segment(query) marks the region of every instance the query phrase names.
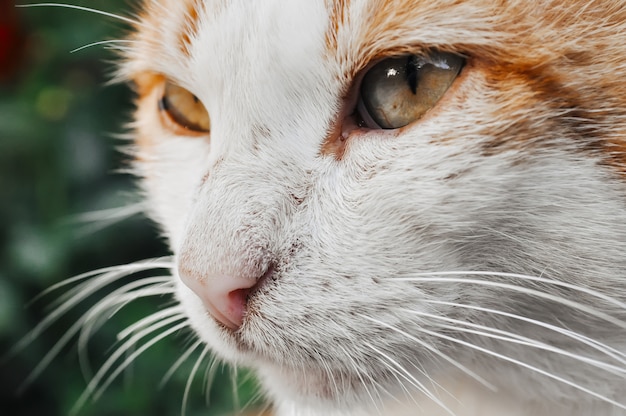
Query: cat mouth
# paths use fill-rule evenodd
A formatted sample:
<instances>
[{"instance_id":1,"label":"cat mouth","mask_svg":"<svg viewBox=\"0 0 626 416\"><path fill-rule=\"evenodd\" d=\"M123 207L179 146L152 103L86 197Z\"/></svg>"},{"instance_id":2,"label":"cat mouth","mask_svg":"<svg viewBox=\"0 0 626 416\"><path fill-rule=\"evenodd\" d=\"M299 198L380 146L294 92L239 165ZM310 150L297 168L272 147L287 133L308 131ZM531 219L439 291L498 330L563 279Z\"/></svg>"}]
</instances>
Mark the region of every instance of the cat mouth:
<instances>
[{"instance_id":1,"label":"cat mouth","mask_svg":"<svg viewBox=\"0 0 626 416\"><path fill-rule=\"evenodd\" d=\"M254 300L257 294L265 289L268 283L276 279L276 267L274 263L270 263L266 271L257 281L255 285L249 288L236 290L230 293L242 307L242 323L236 330L237 332L251 319L254 314L251 313L251 308L254 309Z\"/></svg>"}]
</instances>

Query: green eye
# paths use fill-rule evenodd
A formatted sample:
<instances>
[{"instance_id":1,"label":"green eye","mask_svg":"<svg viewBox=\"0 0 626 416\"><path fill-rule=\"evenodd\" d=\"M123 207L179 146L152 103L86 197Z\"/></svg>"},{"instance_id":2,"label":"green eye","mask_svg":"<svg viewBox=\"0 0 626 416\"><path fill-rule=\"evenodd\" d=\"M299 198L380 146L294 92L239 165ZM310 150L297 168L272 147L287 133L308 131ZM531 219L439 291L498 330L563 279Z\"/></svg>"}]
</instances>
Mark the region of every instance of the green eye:
<instances>
[{"instance_id":1,"label":"green eye","mask_svg":"<svg viewBox=\"0 0 626 416\"><path fill-rule=\"evenodd\" d=\"M439 101L459 74L464 62L463 58L450 53L434 52L427 55L415 55L396 57L386 59L373 66L366 74L362 80L357 110L365 126L372 128L393 129L405 126L419 119Z\"/></svg>"}]
</instances>

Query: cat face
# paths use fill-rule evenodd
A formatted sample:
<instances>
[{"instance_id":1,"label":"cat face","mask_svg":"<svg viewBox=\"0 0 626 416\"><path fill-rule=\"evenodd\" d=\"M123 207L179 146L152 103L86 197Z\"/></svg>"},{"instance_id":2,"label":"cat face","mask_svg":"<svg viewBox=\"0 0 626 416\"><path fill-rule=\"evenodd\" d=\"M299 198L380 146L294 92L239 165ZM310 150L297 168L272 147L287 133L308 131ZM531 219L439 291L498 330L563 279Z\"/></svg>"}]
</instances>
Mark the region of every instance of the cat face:
<instances>
[{"instance_id":1,"label":"cat face","mask_svg":"<svg viewBox=\"0 0 626 416\"><path fill-rule=\"evenodd\" d=\"M447 407L430 380L466 378L467 383L498 387L516 403L566 406L570 409L623 409L626 338L626 201L624 184L626 87L623 81L626 46L616 38L626 29L626 10L620 2L353 1L185 1L146 2L121 74L137 84L137 165L154 219L161 224L177 260L178 297L199 336L224 358L257 369L268 391L286 409L374 409L408 392Z\"/></svg>"}]
</instances>

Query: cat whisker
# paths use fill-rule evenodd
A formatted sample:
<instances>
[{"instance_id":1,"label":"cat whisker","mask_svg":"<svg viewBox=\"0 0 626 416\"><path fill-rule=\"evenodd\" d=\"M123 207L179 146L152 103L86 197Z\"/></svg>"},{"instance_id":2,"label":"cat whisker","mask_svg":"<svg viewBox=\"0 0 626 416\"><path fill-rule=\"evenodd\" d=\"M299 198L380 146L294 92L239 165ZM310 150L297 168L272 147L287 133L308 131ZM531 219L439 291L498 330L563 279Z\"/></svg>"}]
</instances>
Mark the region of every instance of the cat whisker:
<instances>
[{"instance_id":1,"label":"cat whisker","mask_svg":"<svg viewBox=\"0 0 626 416\"><path fill-rule=\"evenodd\" d=\"M134 25L140 27L144 25L138 20L112 13L100 10L77 5L68 4L62 3L33 3L31 4L16 5L16 7L22 8L45 7L60 7L70 9L74 9L88 12L105 16L109 17Z\"/></svg>"},{"instance_id":2,"label":"cat whisker","mask_svg":"<svg viewBox=\"0 0 626 416\"><path fill-rule=\"evenodd\" d=\"M80 330L85 321L84 317L75 322L61 337L43 357L35 367L28 375L20 385L18 388L18 392L22 392L38 378L41 373L45 370L53 359L58 355L61 350Z\"/></svg>"},{"instance_id":3,"label":"cat whisker","mask_svg":"<svg viewBox=\"0 0 626 416\"><path fill-rule=\"evenodd\" d=\"M108 267L94 270L80 274L71 278L66 279L49 287L34 298L28 305L32 304L48 294L61 288L75 283L84 280L98 276L97 279L104 279L103 275L114 274L120 274L119 278L132 275L132 274L151 269L171 269L174 265L171 256L147 259L132 263Z\"/></svg>"},{"instance_id":4,"label":"cat whisker","mask_svg":"<svg viewBox=\"0 0 626 416\"><path fill-rule=\"evenodd\" d=\"M245 404L241 409L241 414L251 414L252 407L263 399L263 393L257 391L249 398ZM258 414L263 415L270 407L272 403L265 403L261 409L253 409L258 410Z\"/></svg>"},{"instance_id":5,"label":"cat whisker","mask_svg":"<svg viewBox=\"0 0 626 416\"><path fill-rule=\"evenodd\" d=\"M481 330L479 331L461 327L462 326L438 325L440 327L473 334L535 348L550 352L576 360L604 370L613 374L619 375L626 378L626 368L619 367L581 355L576 354L544 343L537 340L499 329L464 321L419 311L409 310L402 310L406 312L431 319L469 327Z\"/></svg>"},{"instance_id":6,"label":"cat whisker","mask_svg":"<svg viewBox=\"0 0 626 416\"><path fill-rule=\"evenodd\" d=\"M209 347L205 345L200 355L196 361L188 377L184 392L183 397L181 408L181 416L185 416L186 412L186 408L190 390L194 378L202 362L209 352Z\"/></svg>"},{"instance_id":7,"label":"cat whisker","mask_svg":"<svg viewBox=\"0 0 626 416\"><path fill-rule=\"evenodd\" d=\"M79 332L79 359L84 373L89 366L84 353L90 334L97 330L103 323L130 302L144 297L165 295L173 292L170 275L144 278L127 284L110 292L100 301L92 307L73 324L43 358L23 384L27 385L43 371L64 346ZM163 268L171 269L171 263L158 258L126 265L106 268L73 277L47 290L42 296L66 285L81 282L60 298L60 303L53 312L28 334L16 348L22 348L31 340L37 337L60 317L97 291L121 279L142 271ZM181 307L175 306L164 310L144 319L121 332L118 337L121 341L127 337L131 338L112 355L92 378L84 393L76 404L75 412L82 407L87 398L91 395L115 361L132 348L138 340L162 327L184 319ZM167 330L131 354L102 385L94 395L98 396L118 374L144 350L173 331ZM186 321L182 326L176 326L177 330L187 325ZM88 278L92 280L82 282Z\"/></svg>"},{"instance_id":8,"label":"cat whisker","mask_svg":"<svg viewBox=\"0 0 626 416\"><path fill-rule=\"evenodd\" d=\"M123 308L130 303L137 299L147 297L168 295L173 294L175 290L171 283L171 276L165 276L167 277L151 278L141 279L146 280L154 279L156 284L151 287L143 287L135 290L130 294L133 295L122 302L117 302L118 306L108 314L108 320L120 311Z\"/></svg>"},{"instance_id":9,"label":"cat whisker","mask_svg":"<svg viewBox=\"0 0 626 416\"><path fill-rule=\"evenodd\" d=\"M100 368L97 373L92 379L72 410L72 414L76 414L84 405L89 397L98 399L114 379L140 355L155 344L170 335L184 328L188 327L189 324L185 316L175 316L153 325L130 339L115 351ZM185 320L165 330L148 341L127 357L107 378L101 385L100 383L115 361L130 349L134 347L138 340L161 328L181 320Z\"/></svg>"},{"instance_id":10,"label":"cat whisker","mask_svg":"<svg viewBox=\"0 0 626 416\"><path fill-rule=\"evenodd\" d=\"M153 313L145 317L131 325L122 331L118 333L117 338L120 342L121 341L142 330L156 322L174 315L183 313L183 308L179 305L175 305L159 311Z\"/></svg>"},{"instance_id":11,"label":"cat whisker","mask_svg":"<svg viewBox=\"0 0 626 416\"><path fill-rule=\"evenodd\" d=\"M430 382L434 390L437 391L441 390L445 393L451 398L458 402L457 397L432 378L425 370L421 364L419 366L414 362L410 362L411 365Z\"/></svg>"},{"instance_id":12,"label":"cat whisker","mask_svg":"<svg viewBox=\"0 0 626 416\"><path fill-rule=\"evenodd\" d=\"M357 314L361 317L383 327L390 329L402 335L421 346L425 348L432 353L446 361L466 374L488 389L495 392L498 388L481 377L474 372L463 365L424 341L400 329L375 318L360 314Z\"/></svg>"},{"instance_id":13,"label":"cat whisker","mask_svg":"<svg viewBox=\"0 0 626 416\"><path fill-rule=\"evenodd\" d=\"M405 397L408 397L417 407L421 409L421 407L415 398L413 394L410 393L405 383L408 381L402 381L398 375L399 371L381 358L376 355L376 360L383 364L387 369L391 371L391 375L393 376L405 395ZM403 402L398 396L394 394L390 396L393 401L399 404L403 404Z\"/></svg>"},{"instance_id":14,"label":"cat whisker","mask_svg":"<svg viewBox=\"0 0 626 416\"><path fill-rule=\"evenodd\" d=\"M120 49L124 50L126 48L120 47L121 48L116 48L119 44L128 43L137 43L133 40L125 40L119 39L117 40L106 40L93 42L74 49L69 52L74 53L93 47L103 45L112 46L116 49Z\"/></svg>"},{"instance_id":15,"label":"cat whisker","mask_svg":"<svg viewBox=\"0 0 626 416\"><path fill-rule=\"evenodd\" d=\"M79 359L81 363L81 368L87 368L88 366L82 352L86 343L86 339L82 332L90 333L94 324L94 320L102 316L107 310L111 308L115 301L119 301L120 295L116 294L115 299L111 299L107 296L95 305L85 314L73 324L53 346L43 357L37 365L29 374L25 380L21 384L19 388L20 392L33 382L50 363L69 342L75 336L80 332L79 343ZM135 294L127 295L129 301L135 300L139 297Z\"/></svg>"},{"instance_id":16,"label":"cat whisker","mask_svg":"<svg viewBox=\"0 0 626 416\"><path fill-rule=\"evenodd\" d=\"M185 316L181 313L180 313L161 320L147 327L127 338L125 342L115 349L115 351L109 356L105 362L99 369L95 377L93 377L89 384L95 388L104 376L113 366L118 359L131 348L137 344L140 340L160 329L166 327L182 320L186 320ZM120 365L112 373L116 375L126 366ZM100 391L104 390L100 385Z\"/></svg>"},{"instance_id":17,"label":"cat whisker","mask_svg":"<svg viewBox=\"0 0 626 416\"><path fill-rule=\"evenodd\" d=\"M469 276L492 277L497 277L509 279L516 279L565 288L592 296L605 301L621 309L626 310L626 303L618 300L601 292L585 287L558 280L547 278L542 276L535 276L512 273L484 271L448 271L444 272L417 273L412 276L423 277L433 276L437 277L444 276Z\"/></svg>"},{"instance_id":18,"label":"cat whisker","mask_svg":"<svg viewBox=\"0 0 626 416\"><path fill-rule=\"evenodd\" d=\"M217 370L221 363L213 354L210 359L204 374L203 381L203 388L205 392L205 402L208 408L210 404L210 394L211 390L216 374Z\"/></svg>"},{"instance_id":19,"label":"cat whisker","mask_svg":"<svg viewBox=\"0 0 626 416\"><path fill-rule=\"evenodd\" d=\"M391 374L395 379L402 390L406 398L412 401L417 407L421 409L421 406L414 396L409 390L406 385L407 381L410 385L414 384L409 380L407 380L407 377L400 373L400 371L393 366L382 358L377 355L373 357L389 370L391 371ZM398 396L387 391L389 397L395 402L401 405L405 404ZM402 375L405 381L402 381L398 375ZM421 391L418 387L417 391ZM379 412L380 415L384 414Z\"/></svg>"},{"instance_id":20,"label":"cat whisker","mask_svg":"<svg viewBox=\"0 0 626 416\"><path fill-rule=\"evenodd\" d=\"M167 383L178 369L191 355L201 344L202 346L202 341L198 340L192 345L184 351L184 352L170 367L161 380L159 384L159 389L162 389Z\"/></svg>"},{"instance_id":21,"label":"cat whisker","mask_svg":"<svg viewBox=\"0 0 626 416\"><path fill-rule=\"evenodd\" d=\"M336 377L335 377L333 372L323 356L316 351L315 352L317 359L321 364L327 376L327 377L331 382L334 389L333 394L333 396L337 394L341 391L337 384ZM342 376L342 380L343 382L343 378Z\"/></svg>"},{"instance_id":22,"label":"cat whisker","mask_svg":"<svg viewBox=\"0 0 626 416\"><path fill-rule=\"evenodd\" d=\"M389 369L407 381L411 385L443 409L447 413L454 416L456 414L451 410L436 396L430 392L426 386L415 377L398 362L386 353L368 343L365 343L366 346L378 354L377 358ZM386 359L382 361L381 357Z\"/></svg>"},{"instance_id":23,"label":"cat whisker","mask_svg":"<svg viewBox=\"0 0 626 416\"><path fill-rule=\"evenodd\" d=\"M77 231L78 237L86 236L101 230L132 217L143 213L146 209L145 203L139 202L124 206L88 212L71 217L67 222L74 223L79 223L83 224ZM84 47L92 46L98 43L93 43Z\"/></svg>"},{"instance_id":24,"label":"cat whisker","mask_svg":"<svg viewBox=\"0 0 626 416\"><path fill-rule=\"evenodd\" d=\"M429 381L433 388L437 391L440 389L453 399L456 400L458 399L454 395L444 388L438 383L425 371L421 365L419 367L416 363L409 359L408 365L409 364L426 379ZM408 394L413 401L416 401L410 393ZM429 350L429 354L433 354Z\"/></svg>"},{"instance_id":25,"label":"cat whisker","mask_svg":"<svg viewBox=\"0 0 626 416\"><path fill-rule=\"evenodd\" d=\"M124 306L131 302L143 297L158 296L165 294L171 293L171 288L166 291L158 287L152 289L152 287L133 291L129 293L112 293L108 295L95 305L85 314L85 318L80 330L78 341L78 353L80 366L87 380L92 377L89 363L86 353L87 349L87 345L92 333L96 332L108 319L119 311ZM145 318L140 322L145 321L155 315L162 317L170 316L177 313L182 313L181 308L171 307L155 313ZM122 339L120 334L118 334L118 340ZM114 308L117 309L112 312L109 311Z\"/></svg>"},{"instance_id":26,"label":"cat whisker","mask_svg":"<svg viewBox=\"0 0 626 416\"><path fill-rule=\"evenodd\" d=\"M342 351L350 364L353 368L362 385L365 390L378 414L382 414L378 406L378 403L383 401L379 393L376 391L378 397L378 401L375 399L363 378L362 374L367 375L370 381L375 385L380 386L368 372L359 367L354 359L350 353L340 344L337 345ZM392 397L394 396L387 392L387 393Z\"/></svg>"},{"instance_id":27,"label":"cat whisker","mask_svg":"<svg viewBox=\"0 0 626 416\"><path fill-rule=\"evenodd\" d=\"M163 268L164 264L148 260L127 265L105 268L81 274L51 287L38 296L33 302L45 295L66 285L90 278L95 281L83 283L69 292L68 296L62 297L61 304L44 319L15 344L2 360L6 360L25 348L37 338L49 327L67 312L101 288L135 272L152 269L155 264ZM81 328L88 322L89 314L85 314L75 324L70 327L25 379L20 388L20 390L31 384L34 379L48 366L50 362ZM106 304L106 297L100 307L96 305L91 309L101 310L102 306ZM171 268L169 262L166 267Z\"/></svg>"},{"instance_id":28,"label":"cat whisker","mask_svg":"<svg viewBox=\"0 0 626 416\"><path fill-rule=\"evenodd\" d=\"M534 289L528 288L510 283L505 283L478 279L464 278L460 277L456 278L444 275L432 274L424 274L423 277L406 277L392 278L396 281L434 283L452 283L472 285L481 285L487 287L499 288L508 290L557 303L588 314L596 318L603 320L621 328L626 329L626 322L623 321L603 312L599 311L584 304ZM594 292L583 288L579 288L580 290L590 294ZM507 277L507 274L493 274L502 277ZM460 272L454 272L455 275L460 275ZM513 274L508 277L513 277ZM622 303L617 301L613 302Z\"/></svg>"},{"instance_id":29,"label":"cat whisker","mask_svg":"<svg viewBox=\"0 0 626 416\"><path fill-rule=\"evenodd\" d=\"M626 405L618 402L565 378L519 360L474 344L423 328L418 328L419 331L428 335L439 338L462 345L469 348L514 364L540 374L571 387L588 394L622 409L626 410Z\"/></svg>"},{"instance_id":30,"label":"cat whisker","mask_svg":"<svg viewBox=\"0 0 626 416\"><path fill-rule=\"evenodd\" d=\"M104 316L106 312L115 306L124 305L136 299L143 297L171 293L172 289L150 289L152 291L141 293L138 289L129 294L130 290L145 286L151 284L164 282L166 278L147 278L134 282L128 284L110 293L90 309L88 313L84 315L84 321L83 330L87 333L91 332L89 323L92 322L92 326L96 326L96 320L106 320L116 313L115 312L107 316ZM103 281L93 282L97 283L94 287L86 289L82 287L77 288L76 295L71 297L66 301L50 315L50 320L49 324L51 324L63 314L75 306L83 300L83 296L76 296L83 293L86 297L102 287L110 283L107 278ZM40 333L47 328L41 328ZM39 329L36 326L35 330ZM46 322L45 319L42 323Z\"/></svg>"},{"instance_id":31,"label":"cat whisker","mask_svg":"<svg viewBox=\"0 0 626 416\"><path fill-rule=\"evenodd\" d=\"M245 404L238 409L238 412L241 414L245 413L261 396L258 392L251 397L251 398L247 400ZM240 381L239 379L236 387L237 391L241 391L242 386L247 382L253 378L252 373L247 373Z\"/></svg>"},{"instance_id":32,"label":"cat whisker","mask_svg":"<svg viewBox=\"0 0 626 416\"><path fill-rule=\"evenodd\" d=\"M511 318L544 328L555 332L580 342L614 359L622 364L626 365L626 353L620 351L610 346L571 330L519 315L498 310L471 305L427 299L423 299L422 302L433 304L473 310Z\"/></svg>"},{"instance_id":33,"label":"cat whisker","mask_svg":"<svg viewBox=\"0 0 626 416\"><path fill-rule=\"evenodd\" d=\"M233 403L236 413L240 413L240 405L239 392L237 384L238 374L238 369L236 365L232 365L230 368L230 376L231 388L233 396Z\"/></svg>"}]
</instances>

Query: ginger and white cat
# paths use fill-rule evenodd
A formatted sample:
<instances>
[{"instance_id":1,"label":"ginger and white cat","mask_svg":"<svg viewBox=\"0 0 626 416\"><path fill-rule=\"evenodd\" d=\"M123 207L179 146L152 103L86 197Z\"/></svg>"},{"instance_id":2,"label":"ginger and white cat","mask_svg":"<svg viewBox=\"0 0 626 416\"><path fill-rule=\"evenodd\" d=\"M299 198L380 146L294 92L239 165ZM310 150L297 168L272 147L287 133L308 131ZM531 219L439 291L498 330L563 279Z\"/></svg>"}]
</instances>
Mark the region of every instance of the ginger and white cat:
<instances>
[{"instance_id":1,"label":"ginger and white cat","mask_svg":"<svg viewBox=\"0 0 626 416\"><path fill-rule=\"evenodd\" d=\"M119 75L137 84L136 164L153 218L161 225L177 260L171 284L195 332L223 359L255 369L278 415L626 415L626 5L625 1L361 0L144 0Z\"/></svg>"}]
</instances>

